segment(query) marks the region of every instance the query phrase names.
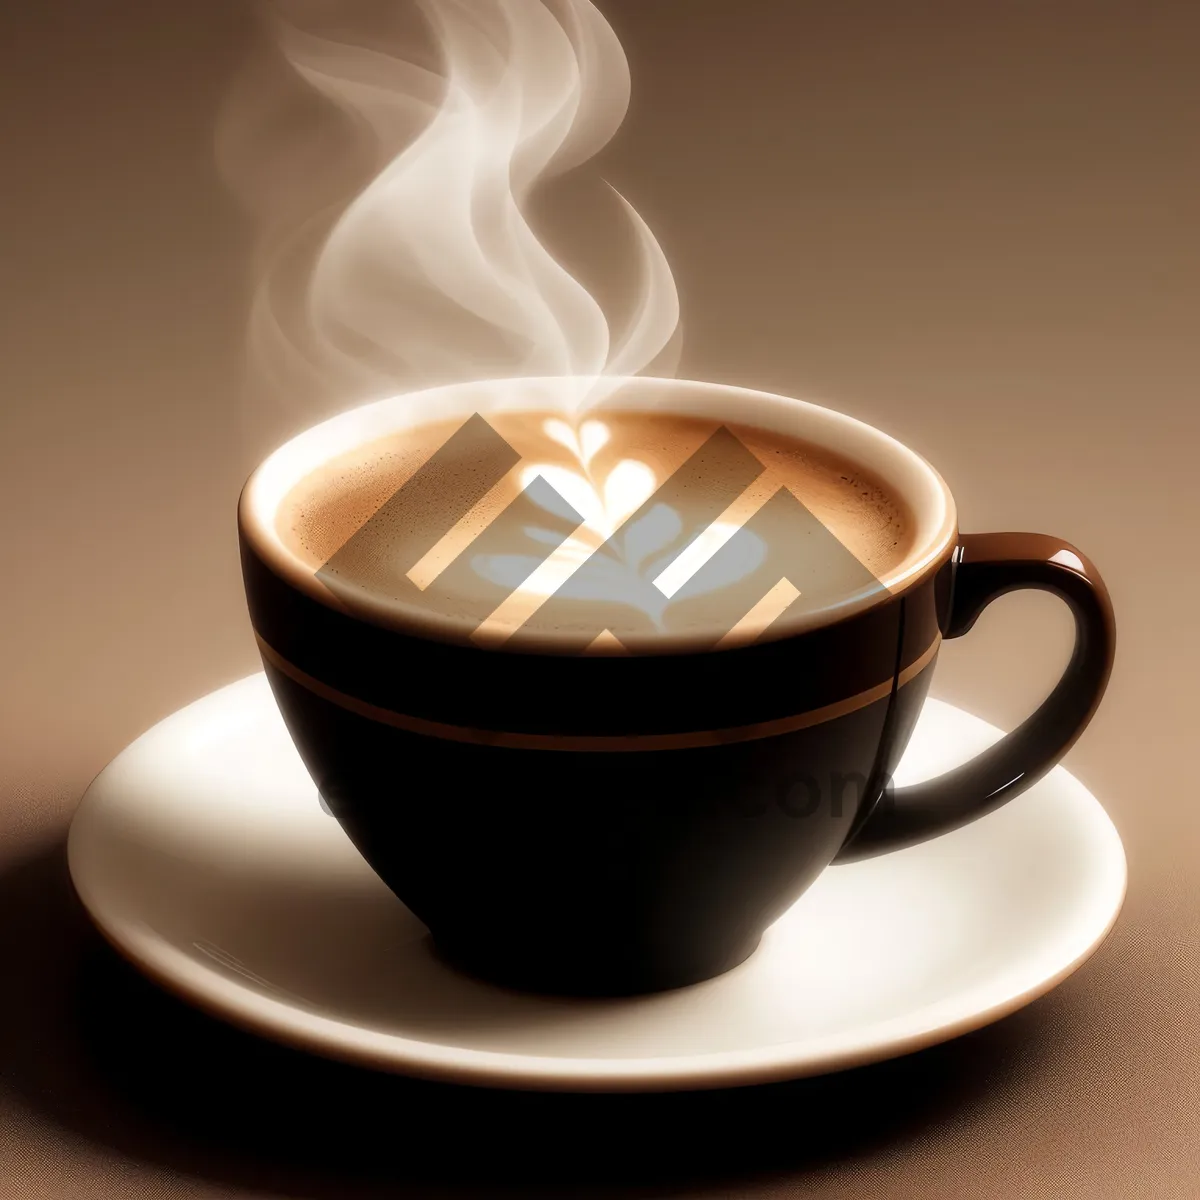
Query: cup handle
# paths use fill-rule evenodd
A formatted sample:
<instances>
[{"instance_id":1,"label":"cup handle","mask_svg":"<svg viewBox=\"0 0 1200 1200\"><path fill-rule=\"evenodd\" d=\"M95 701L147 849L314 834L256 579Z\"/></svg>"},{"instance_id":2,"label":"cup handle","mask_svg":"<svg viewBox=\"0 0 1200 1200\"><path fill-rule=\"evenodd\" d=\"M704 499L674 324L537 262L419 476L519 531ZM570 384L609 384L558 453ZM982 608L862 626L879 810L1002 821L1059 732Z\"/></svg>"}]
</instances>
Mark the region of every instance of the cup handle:
<instances>
[{"instance_id":1,"label":"cup handle","mask_svg":"<svg viewBox=\"0 0 1200 1200\"><path fill-rule=\"evenodd\" d=\"M1040 707L1016 729L970 761L931 780L886 792L833 861L846 864L911 845L960 827L997 808L1035 784L1061 760L1090 721L1107 686L1115 655L1115 621L1108 590L1093 564L1073 546L1048 535L1016 533L962 535L954 555L950 605L944 636L951 639L968 633L985 607L1004 593L1029 588L1050 591L1066 602L1075 619L1075 642L1071 659L1060 680Z\"/></svg>"}]
</instances>

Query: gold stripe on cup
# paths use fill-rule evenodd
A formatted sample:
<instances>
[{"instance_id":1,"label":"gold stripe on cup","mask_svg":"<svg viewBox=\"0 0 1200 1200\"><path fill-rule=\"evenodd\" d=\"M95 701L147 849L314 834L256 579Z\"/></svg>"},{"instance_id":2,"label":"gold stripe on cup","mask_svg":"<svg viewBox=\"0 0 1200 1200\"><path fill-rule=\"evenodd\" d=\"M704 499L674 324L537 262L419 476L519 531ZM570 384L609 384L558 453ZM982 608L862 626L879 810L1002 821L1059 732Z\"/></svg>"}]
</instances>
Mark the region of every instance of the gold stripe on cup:
<instances>
[{"instance_id":1,"label":"gold stripe on cup","mask_svg":"<svg viewBox=\"0 0 1200 1200\"><path fill-rule=\"evenodd\" d=\"M679 733L593 736L544 734L479 729L437 722L373 705L333 688L301 670L278 653L256 631L255 635L262 657L277 670L312 693L356 715L412 733L460 743L508 748L582 752L633 752L710 747L771 737L822 724L887 698L893 689L891 678L843 700L785 718L722 729ZM939 649L941 638L938 633L927 649L899 673L898 686L904 686L930 663Z\"/></svg>"}]
</instances>

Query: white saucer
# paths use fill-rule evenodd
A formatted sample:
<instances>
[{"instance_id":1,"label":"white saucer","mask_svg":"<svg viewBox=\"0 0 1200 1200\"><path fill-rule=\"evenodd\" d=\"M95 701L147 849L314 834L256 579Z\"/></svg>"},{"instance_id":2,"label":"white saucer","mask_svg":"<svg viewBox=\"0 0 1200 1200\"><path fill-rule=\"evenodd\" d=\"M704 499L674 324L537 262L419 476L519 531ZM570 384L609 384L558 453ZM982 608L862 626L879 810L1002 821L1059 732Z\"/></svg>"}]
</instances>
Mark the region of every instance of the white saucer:
<instances>
[{"instance_id":1,"label":"white saucer","mask_svg":"<svg viewBox=\"0 0 1200 1200\"><path fill-rule=\"evenodd\" d=\"M509 992L455 974L431 953L423 926L378 881L322 806L283 726L263 675L255 675L214 693L171 716L128 747L92 784L72 822L69 867L79 896L104 935L135 965L181 997L234 1024L316 1053L417 1076L478 1085L568 1091L657 1091L744 1085L824 1073L906 1053L993 1022L1052 989L1086 960L1113 927L1125 894L1126 865L1119 837L1096 799L1061 767L1023 796L971 826L916 848L828 871L770 932L752 959L723 977L674 992L630 1000L557 1000ZM907 783L962 761L999 736L999 731L944 703L928 702L896 782Z\"/></svg>"}]
</instances>

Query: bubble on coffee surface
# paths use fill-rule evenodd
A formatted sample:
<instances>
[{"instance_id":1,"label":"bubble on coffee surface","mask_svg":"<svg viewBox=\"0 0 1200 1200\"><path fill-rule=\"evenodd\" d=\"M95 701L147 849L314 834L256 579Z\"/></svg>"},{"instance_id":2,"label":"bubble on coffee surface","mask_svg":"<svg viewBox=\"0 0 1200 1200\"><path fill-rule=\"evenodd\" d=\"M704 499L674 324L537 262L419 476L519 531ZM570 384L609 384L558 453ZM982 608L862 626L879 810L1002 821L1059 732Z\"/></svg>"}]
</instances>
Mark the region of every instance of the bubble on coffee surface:
<instances>
[{"instance_id":1,"label":"bubble on coffee surface","mask_svg":"<svg viewBox=\"0 0 1200 1200\"><path fill-rule=\"evenodd\" d=\"M732 432L761 465L758 477L724 504L718 477L686 493L682 504L653 503L653 498L718 427L714 421L665 413L602 413L571 423L559 413L491 413L487 421L520 459L405 572L406 597L395 587L376 587L376 599L391 600L419 624L422 612L454 613L475 643L494 644L541 625L542 633L579 632L600 612L606 634L594 652L618 652L627 634L642 639L664 632L710 633L719 644L753 639L814 588L779 550L809 514L819 522L797 532L812 541L824 534L851 589L879 580L909 552L914 522L901 503L878 483L826 451L778 434L734 426ZM278 527L286 544L316 571L331 560L456 431L455 423L441 423L382 440L326 465L296 487L280 509ZM514 537L522 546L498 554L472 550L521 494L532 500ZM471 491L472 474L465 469L455 476L454 491ZM778 510L781 488L798 501L794 512ZM448 600L440 592L452 576L454 593ZM706 502L712 519L696 520ZM447 512L455 509L455 496L445 496Z\"/></svg>"}]
</instances>

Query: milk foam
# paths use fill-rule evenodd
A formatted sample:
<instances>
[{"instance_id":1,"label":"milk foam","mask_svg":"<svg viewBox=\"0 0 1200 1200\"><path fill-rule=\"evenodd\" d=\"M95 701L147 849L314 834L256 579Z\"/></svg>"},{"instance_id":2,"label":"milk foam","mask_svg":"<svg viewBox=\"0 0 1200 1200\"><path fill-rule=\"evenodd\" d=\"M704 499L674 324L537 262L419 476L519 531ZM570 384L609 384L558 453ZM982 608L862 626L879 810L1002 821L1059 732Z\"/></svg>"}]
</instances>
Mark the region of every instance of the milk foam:
<instances>
[{"instance_id":1,"label":"milk foam","mask_svg":"<svg viewBox=\"0 0 1200 1200\"><path fill-rule=\"evenodd\" d=\"M542 622L544 634L562 630L582 637L591 624L619 643L622 632L644 635L683 628L711 634L714 645L750 640L805 600L824 604L838 587L854 590L881 579L912 550L915 523L903 504L876 481L823 449L754 428L729 426L730 445L753 464L757 477L721 496L723 461L670 503L657 503L656 494L714 437L717 422L671 413L604 412L575 423L546 411L492 413L487 422L519 459L463 511L463 496L482 490L466 459L445 495L445 511L428 519L459 518L399 577L370 572L338 581L389 597L418 616L422 605L461 616L477 643L499 643ZM326 464L294 487L279 510L276 529L289 548L319 573L354 538L364 538L378 524L378 539L415 537L420 531L379 522L388 502L450 439L462 422L442 422L371 443ZM486 530L494 543L498 520L522 494L530 501L501 552L474 552ZM452 578L454 595L438 592Z\"/></svg>"}]
</instances>

